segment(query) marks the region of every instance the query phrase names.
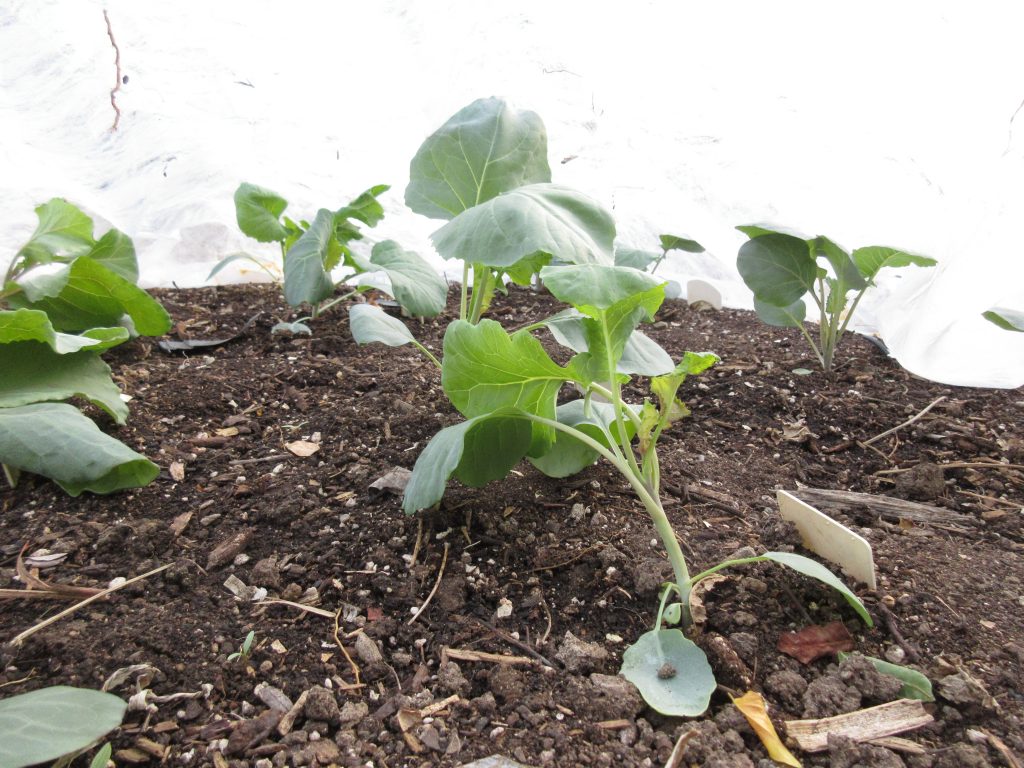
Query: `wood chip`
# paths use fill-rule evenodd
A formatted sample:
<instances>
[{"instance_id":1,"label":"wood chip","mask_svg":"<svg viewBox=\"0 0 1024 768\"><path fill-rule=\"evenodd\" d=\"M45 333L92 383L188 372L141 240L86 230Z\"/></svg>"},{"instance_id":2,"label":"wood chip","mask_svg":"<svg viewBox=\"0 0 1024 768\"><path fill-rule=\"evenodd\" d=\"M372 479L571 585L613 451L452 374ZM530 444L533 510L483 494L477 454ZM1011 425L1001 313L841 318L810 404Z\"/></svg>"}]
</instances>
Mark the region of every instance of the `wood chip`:
<instances>
[{"instance_id":1,"label":"wood chip","mask_svg":"<svg viewBox=\"0 0 1024 768\"><path fill-rule=\"evenodd\" d=\"M624 719L617 719L613 720L609 720L596 723L596 727L603 730L618 730L629 727L633 724L631 721Z\"/></svg>"},{"instance_id":2,"label":"wood chip","mask_svg":"<svg viewBox=\"0 0 1024 768\"><path fill-rule=\"evenodd\" d=\"M893 751L902 752L907 754L922 755L927 753L926 749L915 742L899 737L893 736L870 740L870 744L883 747Z\"/></svg>"},{"instance_id":3,"label":"wood chip","mask_svg":"<svg viewBox=\"0 0 1024 768\"><path fill-rule=\"evenodd\" d=\"M881 517L897 520L903 519L927 523L953 523L973 527L977 525L976 518L930 505L880 495L809 488L802 488L789 492L794 496L820 509L827 510L864 510Z\"/></svg>"},{"instance_id":4,"label":"wood chip","mask_svg":"<svg viewBox=\"0 0 1024 768\"><path fill-rule=\"evenodd\" d=\"M902 699L874 707L832 717L813 720L794 720L784 722L788 735L794 739L802 750L808 752L819 752L828 749L828 737L830 733L847 737L859 742L870 741L898 734L921 727L933 721L933 717L926 712L921 701Z\"/></svg>"},{"instance_id":5,"label":"wood chip","mask_svg":"<svg viewBox=\"0 0 1024 768\"><path fill-rule=\"evenodd\" d=\"M185 471L184 464L179 461L174 461L168 466L169 473L173 480L180 482L184 480L185 476Z\"/></svg>"},{"instance_id":6,"label":"wood chip","mask_svg":"<svg viewBox=\"0 0 1024 768\"><path fill-rule=\"evenodd\" d=\"M304 709L304 705L308 695L308 690L302 693L289 710L281 719L277 726L277 731L282 737L290 733L298 716Z\"/></svg>"},{"instance_id":7,"label":"wood chip","mask_svg":"<svg viewBox=\"0 0 1024 768\"><path fill-rule=\"evenodd\" d=\"M450 705L459 701L460 697L456 694L448 697L447 698L424 707L418 713L423 717L429 717L445 709Z\"/></svg>"},{"instance_id":8,"label":"wood chip","mask_svg":"<svg viewBox=\"0 0 1024 768\"><path fill-rule=\"evenodd\" d=\"M180 536L190 522L193 516L193 511L187 511L175 517L170 526L170 529L175 537Z\"/></svg>"},{"instance_id":9,"label":"wood chip","mask_svg":"<svg viewBox=\"0 0 1024 768\"><path fill-rule=\"evenodd\" d=\"M167 747L152 740L145 737L139 737L136 741L136 747L158 759L162 760L166 757L167 751Z\"/></svg>"},{"instance_id":10,"label":"wood chip","mask_svg":"<svg viewBox=\"0 0 1024 768\"><path fill-rule=\"evenodd\" d=\"M130 764L142 764L149 763L152 756L139 749L133 748L127 748L116 751L113 756L119 761Z\"/></svg>"},{"instance_id":11,"label":"wood chip","mask_svg":"<svg viewBox=\"0 0 1024 768\"><path fill-rule=\"evenodd\" d=\"M233 561L235 557L243 551L250 541L253 534L251 529L247 528L237 533L218 544L210 554L206 566L207 570L214 569Z\"/></svg>"}]
</instances>

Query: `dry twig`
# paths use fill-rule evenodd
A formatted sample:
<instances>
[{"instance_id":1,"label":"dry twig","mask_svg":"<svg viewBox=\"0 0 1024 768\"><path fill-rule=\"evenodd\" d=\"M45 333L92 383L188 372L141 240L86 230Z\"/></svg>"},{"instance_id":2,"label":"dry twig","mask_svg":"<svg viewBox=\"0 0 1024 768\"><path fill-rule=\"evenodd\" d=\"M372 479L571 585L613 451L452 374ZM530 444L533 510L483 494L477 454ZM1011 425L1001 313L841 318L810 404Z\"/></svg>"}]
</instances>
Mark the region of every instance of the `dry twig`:
<instances>
[{"instance_id":1,"label":"dry twig","mask_svg":"<svg viewBox=\"0 0 1024 768\"><path fill-rule=\"evenodd\" d=\"M120 60L120 51L114 36L107 11L104 9L103 14L106 24L108 36L115 51L115 59L116 79L114 88L110 92L110 98L111 104L115 112L115 118L111 130L115 132L118 128L121 112L116 102L116 94L120 89L122 82L122 74Z\"/></svg>"},{"instance_id":2,"label":"dry twig","mask_svg":"<svg viewBox=\"0 0 1024 768\"><path fill-rule=\"evenodd\" d=\"M26 630L13 638L9 643L13 646L18 646L30 636L69 615L77 611L81 608L97 600L123 588L170 568L172 564L167 564L131 579L115 587L109 588L83 600Z\"/></svg>"},{"instance_id":3,"label":"dry twig","mask_svg":"<svg viewBox=\"0 0 1024 768\"><path fill-rule=\"evenodd\" d=\"M415 622L427 607L436 593L440 585L443 575L449 551L450 545L447 541L444 546L444 550L442 559L435 585L424 602L406 624L410 625Z\"/></svg>"},{"instance_id":4,"label":"dry twig","mask_svg":"<svg viewBox=\"0 0 1024 768\"><path fill-rule=\"evenodd\" d=\"M338 647L348 662L353 672L356 686L361 686L360 669L346 649L339 636L339 622L342 609L341 607L334 615L333 637Z\"/></svg>"},{"instance_id":5,"label":"dry twig","mask_svg":"<svg viewBox=\"0 0 1024 768\"><path fill-rule=\"evenodd\" d=\"M862 442L863 446L868 446L904 427L908 426L919 420L931 410L937 404L946 399L945 395L937 398L922 410L918 413L906 421L870 439Z\"/></svg>"}]
</instances>

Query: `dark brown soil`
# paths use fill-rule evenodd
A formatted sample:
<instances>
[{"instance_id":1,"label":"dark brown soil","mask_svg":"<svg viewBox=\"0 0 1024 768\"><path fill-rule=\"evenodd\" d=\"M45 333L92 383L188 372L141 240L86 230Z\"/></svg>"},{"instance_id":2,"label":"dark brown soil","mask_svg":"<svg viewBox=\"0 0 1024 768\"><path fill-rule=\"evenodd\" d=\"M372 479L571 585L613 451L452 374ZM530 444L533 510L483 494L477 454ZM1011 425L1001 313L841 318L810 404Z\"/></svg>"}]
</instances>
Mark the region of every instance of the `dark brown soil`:
<instances>
[{"instance_id":1,"label":"dark brown soil","mask_svg":"<svg viewBox=\"0 0 1024 768\"><path fill-rule=\"evenodd\" d=\"M477 490L452 487L436 512L404 517L398 496L368 487L394 467L410 467L436 429L459 418L442 394L437 370L410 348L356 347L342 310L314 322L314 337L271 336L273 322L293 316L271 286L157 292L177 322L172 338L228 337L261 312L242 338L217 348L170 355L143 339L107 355L119 384L133 397L130 424L116 435L160 464L163 473L150 487L105 497L68 498L50 482L27 476L17 489L0 491L0 588L20 588L14 565L20 549L68 554L63 564L39 573L47 581L97 587L171 563L171 568L90 605L0 654L0 697L56 684L98 688L118 668L147 663L156 670L115 688L126 700L142 684L157 697L198 692L198 698L150 699L150 712L131 711L113 740L118 765L165 761L170 765L455 766L496 753L536 766L664 766L678 737L696 727L681 765L768 766L766 751L721 690L698 722L664 718L646 708L616 675L624 647L651 626L665 561L643 508L609 466L598 465L567 481L550 480L525 463L510 479ZM935 722L903 736L924 748L918 755L835 740L829 752L799 755L806 765L1009 765L995 744L1024 755L1024 473L1024 393L947 387L910 376L863 337L845 339L837 373L796 375L794 368L814 368L797 333L766 327L747 311L702 311L668 301L649 333L677 357L687 350L715 350L723 362L680 392L694 412L663 439L661 454L667 510L696 571L744 548L801 550L799 539L777 516L774 489L809 485L915 499L968 516L957 522L909 522L861 510L836 515L866 537L875 550L879 589L857 588L877 623L869 631L834 593L795 574L762 564L735 571L709 593L701 638L723 687L762 690L776 720L827 716L879 703L885 695L828 656L806 666L776 650L780 633L839 619L864 654L912 663L936 684ZM518 290L497 300L490 315L511 329L557 310L549 297ZM6 641L69 604L16 599L2 604L0 641ZM224 585L229 576L320 612L239 599ZM278 729L265 684L304 704L287 736ZM414 324L416 334L437 352L448 316ZM940 396L946 397L921 419L865 448L861 443L905 421ZM466 650L520 657L514 665L464 658ZM320 451L303 459L288 452L286 442L317 442ZM228 661L251 629L257 640L248 660ZM991 694L955 687L966 672ZM597 646L573 655L567 633ZM451 697L451 702L420 719L410 713ZM422 614L410 621L440 578L439 587Z\"/></svg>"}]
</instances>

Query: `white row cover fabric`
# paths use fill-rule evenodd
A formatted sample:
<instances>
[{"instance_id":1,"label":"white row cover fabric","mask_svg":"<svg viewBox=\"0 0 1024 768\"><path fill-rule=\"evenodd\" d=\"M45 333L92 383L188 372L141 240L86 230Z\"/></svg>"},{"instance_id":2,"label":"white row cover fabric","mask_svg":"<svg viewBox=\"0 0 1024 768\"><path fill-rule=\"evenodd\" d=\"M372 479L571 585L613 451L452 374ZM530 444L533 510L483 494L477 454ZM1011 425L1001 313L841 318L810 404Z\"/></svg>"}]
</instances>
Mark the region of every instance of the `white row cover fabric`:
<instances>
[{"instance_id":1,"label":"white row cover fabric","mask_svg":"<svg viewBox=\"0 0 1024 768\"><path fill-rule=\"evenodd\" d=\"M682 282L697 276L717 284L730 306L749 307L752 301L735 268L739 223L769 223L831 237L845 247L888 244L937 258L939 268L884 275L873 299L861 302L859 328L878 331L903 365L919 375L951 384L1014 387L1024 384L1024 335L998 330L979 315L994 305L1024 308L1024 269L1018 233L1024 212L1024 112L1013 120L1024 98L1022 28L1024 8L1015 3L869 2L841 7L831 3L693 2L650 0L623 5L529 0L505 5L458 0L275 4L264 0L156 3L82 0L7 0L0 16L0 267L35 227L32 207L54 196L66 197L135 238L145 285L200 285L217 259L240 250L273 257L277 250L243 238L235 226L232 193L242 180L273 189L290 201L289 215L311 219L319 207L336 208L373 184L388 183L387 216L365 243L390 237L430 258L432 222L409 212L401 202L410 160L422 140L460 107L481 96L497 95L540 114L547 126L554 181L581 189L615 211L621 245L655 250L659 232L688 235L708 247L708 254L671 257L663 273ZM122 114L116 132L109 91L115 84L114 54L102 11L107 10L126 79L115 97ZM224 280L251 278L225 269Z\"/></svg>"}]
</instances>

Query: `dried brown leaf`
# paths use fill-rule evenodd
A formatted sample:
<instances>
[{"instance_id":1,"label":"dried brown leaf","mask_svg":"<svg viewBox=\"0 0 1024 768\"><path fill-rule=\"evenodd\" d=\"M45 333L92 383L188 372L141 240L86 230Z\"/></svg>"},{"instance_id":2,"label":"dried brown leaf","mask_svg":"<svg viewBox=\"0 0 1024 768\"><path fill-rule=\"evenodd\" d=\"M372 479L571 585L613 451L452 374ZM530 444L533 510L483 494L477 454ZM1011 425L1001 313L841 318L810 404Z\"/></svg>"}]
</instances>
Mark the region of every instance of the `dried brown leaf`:
<instances>
[{"instance_id":1,"label":"dried brown leaf","mask_svg":"<svg viewBox=\"0 0 1024 768\"><path fill-rule=\"evenodd\" d=\"M842 622L833 622L827 625L814 625L795 632L782 633L778 642L778 650L799 660L805 665L821 657L843 651L850 651L854 649L854 640Z\"/></svg>"}]
</instances>

